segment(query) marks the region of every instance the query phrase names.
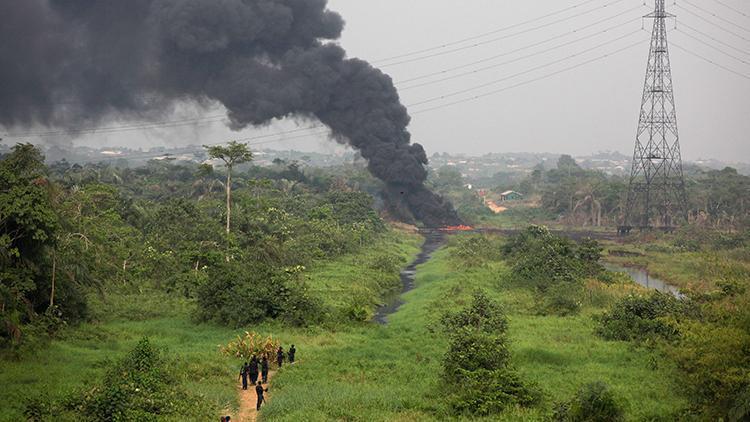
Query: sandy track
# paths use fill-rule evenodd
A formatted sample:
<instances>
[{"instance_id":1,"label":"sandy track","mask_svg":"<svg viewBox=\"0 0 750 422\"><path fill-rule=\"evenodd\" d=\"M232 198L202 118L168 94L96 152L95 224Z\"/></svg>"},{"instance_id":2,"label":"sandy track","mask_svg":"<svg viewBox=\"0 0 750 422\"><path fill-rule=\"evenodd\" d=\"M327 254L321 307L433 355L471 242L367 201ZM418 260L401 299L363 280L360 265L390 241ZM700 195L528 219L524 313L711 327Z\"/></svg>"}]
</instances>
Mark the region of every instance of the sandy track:
<instances>
[{"instance_id":1,"label":"sandy track","mask_svg":"<svg viewBox=\"0 0 750 422\"><path fill-rule=\"evenodd\" d=\"M240 397L239 404L240 402L239 412L236 418L237 421L242 422L255 422L259 413L256 410L257 397L254 386L248 384L248 390L242 390L241 382L238 382L238 393ZM276 371L270 371L268 375L268 384L264 384L264 388L269 388L272 379L276 373ZM270 387L268 392L265 393L265 397L266 401L270 401ZM235 416L232 416L232 422L235 422Z\"/></svg>"}]
</instances>

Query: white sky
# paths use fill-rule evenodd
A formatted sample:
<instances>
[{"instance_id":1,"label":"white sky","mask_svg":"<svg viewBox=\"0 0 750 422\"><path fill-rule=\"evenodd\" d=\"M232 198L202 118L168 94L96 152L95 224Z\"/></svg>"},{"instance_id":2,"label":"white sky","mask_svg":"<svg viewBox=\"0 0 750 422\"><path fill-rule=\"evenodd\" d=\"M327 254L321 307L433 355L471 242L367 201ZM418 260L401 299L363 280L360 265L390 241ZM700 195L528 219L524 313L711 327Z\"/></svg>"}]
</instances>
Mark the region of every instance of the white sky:
<instances>
[{"instance_id":1,"label":"white sky","mask_svg":"<svg viewBox=\"0 0 750 422\"><path fill-rule=\"evenodd\" d=\"M403 101L407 105L506 78L481 89L428 104L437 105L509 87L612 52L641 40L635 47L568 72L462 104L428 112L415 113L428 106L410 107L414 140L424 145L430 156L434 152L481 154L489 152L552 152L580 154L614 149L630 155L634 144L652 21L646 20L644 32L639 17L652 11L639 0L594 0L567 12L475 40L485 45L406 64L387 66L381 59L445 44L531 20L580 3L585 0L535 0L516 2L501 0L329 0L329 7L342 15L347 23L341 43L352 57L360 57L383 67L398 85ZM745 76L736 75L672 47L671 57L683 156L687 159L714 158L730 161L750 161L750 20L712 0L680 1L676 7L669 2L668 9L678 15L678 31L669 23L669 40ZM236 135L220 124L105 135L106 143L146 147L158 144L206 143L277 132L296 127L292 122L281 122L261 131L247 130ZM404 80L500 55L504 57L418 81L425 82L516 59L516 62L439 83L406 90ZM336 144L319 135L263 145L277 149L336 150ZM750 15L750 4L745 0L725 0L721 1ZM590 38L531 57L525 56L585 37ZM588 11L592 12L537 30L532 28ZM533 72L528 70L575 54L573 58ZM82 143L102 145L102 135L84 138ZM736 57L731 57L689 37L687 33ZM541 45L514 53L508 53L547 40ZM636 31L633 35L619 41L609 41ZM691 5L719 15L723 21ZM470 41L451 48L471 45ZM607 32L602 30L624 24ZM692 27L707 35L696 34ZM604 43L608 45L589 50Z\"/></svg>"}]
</instances>

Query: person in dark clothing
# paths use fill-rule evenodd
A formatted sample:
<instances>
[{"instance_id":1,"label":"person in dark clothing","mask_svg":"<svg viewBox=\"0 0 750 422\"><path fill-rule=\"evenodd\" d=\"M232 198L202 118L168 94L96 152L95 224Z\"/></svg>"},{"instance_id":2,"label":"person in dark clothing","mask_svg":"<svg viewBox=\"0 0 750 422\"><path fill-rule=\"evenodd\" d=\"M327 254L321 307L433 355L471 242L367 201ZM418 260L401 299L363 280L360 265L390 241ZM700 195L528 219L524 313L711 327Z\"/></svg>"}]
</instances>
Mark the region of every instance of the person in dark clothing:
<instances>
[{"instance_id":1,"label":"person in dark clothing","mask_svg":"<svg viewBox=\"0 0 750 422\"><path fill-rule=\"evenodd\" d=\"M283 363L284 357L284 352L282 347L280 346L277 352L277 364L279 368L281 368Z\"/></svg>"},{"instance_id":2,"label":"person in dark clothing","mask_svg":"<svg viewBox=\"0 0 750 422\"><path fill-rule=\"evenodd\" d=\"M264 355L262 358L261 365L261 369L262 381L264 384L267 383L269 368L269 363L267 357Z\"/></svg>"},{"instance_id":3,"label":"person in dark clothing","mask_svg":"<svg viewBox=\"0 0 750 422\"><path fill-rule=\"evenodd\" d=\"M268 392L268 388L263 389L261 382L258 382L255 388L256 390L257 397L257 401L256 410L259 411L263 402L265 401L264 394L264 392Z\"/></svg>"},{"instance_id":4,"label":"person in dark clothing","mask_svg":"<svg viewBox=\"0 0 750 422\"><path fill-rule=\"evenodd\" d=\"M250 362L249 369L249 373L251 381L251 382L254 386L256 382L257 382L259 373L258 366L258 361L257 356L254 355L251 360Z\"/></svg>"},{"instance_id":5,"label":"person in dark clothing","mask_svg":"<svg viewBox=\"0 0 750 422\"><path fill-rule=\"evenodd\" d=\"M295 360L295 356L296 350L294 345L291 345L291 346L288 352L288 356L289 362L290 364L294 364Z\"/></svg>"},{"instance_id":6,"label":"person in dark clothing","mask_svg":"<svg viewBox=\"0 0 750 422\"><path fill-rule=\"evenodd\" d=\"M242 388L243 390L247 390L248 384L248 378L247 380L248 374L248 364L249 363L245 362L240 371L240 376L242 380Z\"/></svg>"}]
</instances>

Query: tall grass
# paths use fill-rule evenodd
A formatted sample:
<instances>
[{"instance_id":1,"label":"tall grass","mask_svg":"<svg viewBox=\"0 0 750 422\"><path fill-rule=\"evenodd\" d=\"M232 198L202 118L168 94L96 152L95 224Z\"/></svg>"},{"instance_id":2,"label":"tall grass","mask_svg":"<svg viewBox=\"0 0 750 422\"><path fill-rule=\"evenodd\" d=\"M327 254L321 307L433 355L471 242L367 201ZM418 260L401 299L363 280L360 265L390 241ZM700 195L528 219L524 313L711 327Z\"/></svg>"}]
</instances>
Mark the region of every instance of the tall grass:
<instances>
[{"instance_id":1,"label":"tall grass","mask_svg":"<svg viewBox=\"0 0 750 422\"><path fill-rule=\"evenodd\" d=\"M307 360L308 349L329 348L338 343L347 342L350 337L322 328L292 329L273 323L238 328L195 323L191 316L195 306L194 302L157 292L143 292L135 294L111 294L104 297L91 295L93 321L63 331L56 339L34 350L28 350L18 359L0 358L0 421L24 420L23 409L29 398L40 396L59 397L90 386L99 381L113 361L127 353L145 335L156 346L162 348L182 366L183 382L191 392L202 394L214 404L217 416L222 413L236 414L238 403L236 383L241 362L219 353L219 347L247 329L280 338L286 346L295 342L300 350L298 359ZM336 310L360 294L373 309L384 291L397 287L398 269L386 273L375 265L385 253L398 262L405 262L416 254L421 238L393 231L385 235L369 248L326 262L314 263L307 274L311 289L325 304ZM352 326L344 321L334 321L331 326ZM183 420L191 420L191 415L184 415Z\"/></svg>"},{"instance_id":2,"label":"tall grass","mask_svg":"<svg viewBox=\"0 0 750 422\"><path fill-rule=\"evenodd\" d=\"M503 263L494 263L484 268L457 271L448 250L442 250L429 262L419 268L416 289L405 295L406 304L390 318L387 326L367 326L338 332L326 340L325 334L297 337L305 356L300 364L283 370L275 379L273 400L263 412L264 420L354 420L371 421L452 419L443 397L446 389L452 388L452 380L440 379L440 364L447 347L446 338L433 329L442 312L464 306L475 289L483 288L504 305L509 315L513 362L526 379L536 382L545 393L545 399L539 407L531 409L512 409L499 416L499 420L542 420L550 414L553 403L569 399L582 384L599 380L607 382L618 396L624 399L629 420L645 420L658 417L668 417L685 405L678 388L670 383L672 369L649 352L635 349L624 343L603 341L594 336L591 315L600 310L589 305L581 315L574 317L534 316L533 297L527 290L507 283L507 269Z\"/></svg>"}]
</instances>

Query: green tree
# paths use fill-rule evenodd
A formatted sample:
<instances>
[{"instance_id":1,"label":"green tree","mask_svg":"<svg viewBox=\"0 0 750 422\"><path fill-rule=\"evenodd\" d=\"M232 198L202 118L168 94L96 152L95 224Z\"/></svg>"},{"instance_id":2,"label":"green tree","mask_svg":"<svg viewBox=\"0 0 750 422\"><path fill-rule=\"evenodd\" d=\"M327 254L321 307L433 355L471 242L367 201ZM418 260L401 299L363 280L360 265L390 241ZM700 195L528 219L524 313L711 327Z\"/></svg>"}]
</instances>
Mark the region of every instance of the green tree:
<instances>
[{"instance_id":1,"label":"green tree","mask_svg":"<svg viewBox=\"0 0 750 422\"><path fill-rule=\"evenodd\" d=\"M251 161L253 157L252 153L248 148L247 144L231 141L227 146L210 146L204 145L210 157L214 159L219 159L224 162L227 170L226 187L226 233L230 234L231 216L232 173L233 168L235 165Z\"/></svg>"},{"instance_id":2,"label":"green tree","mask_svg":"<svg viewBox=\"0 0 750 422\"><path fill-rule=\"evenodd\" d=\"M49 301L47 297L37 301L29 299L50 276L46 253L48 248L54 244L54 234L58 226L58 220L50 201L49 182L45 176L44 158L39 150L30 144L17 144L12 150L0 163L0 297L1 303L0 314L7 338L20 340L21 324L34 318L36 311L45 309Z\"/></svg>"}]
</instances>

